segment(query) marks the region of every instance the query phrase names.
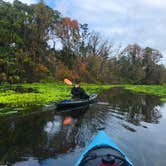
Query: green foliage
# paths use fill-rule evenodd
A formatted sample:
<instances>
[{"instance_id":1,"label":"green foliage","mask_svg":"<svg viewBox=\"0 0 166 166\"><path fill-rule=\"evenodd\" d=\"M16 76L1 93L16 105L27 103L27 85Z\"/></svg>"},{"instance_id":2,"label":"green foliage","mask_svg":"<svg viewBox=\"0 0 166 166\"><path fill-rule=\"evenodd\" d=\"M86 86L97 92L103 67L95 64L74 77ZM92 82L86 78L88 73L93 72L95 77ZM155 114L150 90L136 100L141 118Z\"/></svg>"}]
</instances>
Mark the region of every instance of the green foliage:
<instances>
[{"instance_id":1,"label":"green foliage","mask_svg":"<svg viewBox=\"0 0 166 166\"><path fill-rule=\"evenodd\" d=\"M6 78L5 76L0 81L2 82L7 81L11 83L24 82L25 80L30 82L34 81L38 81L40 79L45 77L46 75L41 72L38 75L35 71L37 65L43 66L43 68L49 68L46 66L50 66L50 62L48 65L48 59L44 56L47 56L49 51L48 46L49 34L50 28L57 18L58 13L53 11L52 9L45 5L42 1L35 5L29 6L21 2L16 0L12 4L1 0L0 3L0 73L6 73Z\"/></svg>"},{"instance_id":2,"label":"green foliage","mask_svg":"<svg viewBox=\"0 0 166 166\"><path fill-rule=\"evenodd\" d=\"M158 85L122 85L122 87L124 87L126 89L131 90L137 92L141 92L153 95L160 96L162 101L166 101L166 85L162 86Z\"/></svg>"},{"instance_id":3,"label":"green foliage","mask_svg":"<svg viewBox=\"0 0 166 166\"><path fill-rule=\"evenodd\" d=\"M0 111L2 114L3 112L5 113L12 110L14 111L19 108L19 110L26 110L31 108L35 106L42 106L42 105L50 103L52 101L56 101L65 99L71 97L70 93L71 89L71 87L63 84L61 83L35 83L31 84L16 84L11 86L10 88L5 86L5 85L1 87L0 94L0 104L4 104L6 108ZM101 90L110 88L112 86L106 85L101 85L87 84L83 84L83 86L88 93L99 93ZM13 90L9 90L11 89L15 89L13 88L18 86L22 86L26 89L31 88L36 90L37 92L38 93L31 92L33 93L18 93Z\"/></svg>"},{"instance_id":4,"label":"green foliage","mask_svg":"<svg viewBox=\"0 0 166 166\"><path fill-rule=\"evenodd\" d=\"M64 85L63 83L35 83L31 84L15 84L11 86L5 85L1 86L0 91L0 104L5 106L6 107L0 109L0 114L6 114L20 112L24 113L26 111L32 111L34 107L40 107L53 101L63 100L71 97L70 90L71 92L71 86ZM99 85L93 84L83 84L82 87L90 94L95 93L99 93L103 90L105 90L116 86L117 87L122 87L131 91L147 93L153 95L161 96L163 101L166 101L166 86L150 85L107 85L97 84ZM26 90L25 93L19 93L15 91L16 87L19 87L17 86L21 86L26 89L31 89L36 91L32 92L29 92L29 94Z\"/></svg>"},{"instance_id":5,"label":"green foliage","mask_svg":"<svg viewBox=\"0 0 166 166\"><path fill-rule=\"evenodd\" d=\"M164 82L163 78L165 78L166 70L164 66L158 63L161 59L162 55L161 54L158 50L152 48L146 47L145 49L136 44L132 45L128 45L120 54L119 57L114 58L110 60L110 73L115 77L119 77L118 83L122 83L141 84L163 84Z\"/></svg>"}]
</instances>

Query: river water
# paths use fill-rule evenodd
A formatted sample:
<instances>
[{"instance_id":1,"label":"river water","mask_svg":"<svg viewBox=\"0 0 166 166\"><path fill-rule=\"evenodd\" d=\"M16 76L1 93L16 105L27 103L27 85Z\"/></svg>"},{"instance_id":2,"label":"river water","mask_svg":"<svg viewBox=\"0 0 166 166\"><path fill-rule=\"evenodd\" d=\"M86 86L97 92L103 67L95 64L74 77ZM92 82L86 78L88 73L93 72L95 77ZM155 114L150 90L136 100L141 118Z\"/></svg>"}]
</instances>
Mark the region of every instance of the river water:
<instances>
[{"instance_id":1,"label":"river water","mask_svg":"<svg viewBox=\"0 0 166 166\"><path fill-rule=\"evenodd\" d=\"M93 104L88 108L83 108L79 110L71 111L62 113L53 111L44 112L25 116L0 117L0 165L29 166L73 166L79 156L84 149L90 142L97 133L100 128L103 128L108 135L114 140L136 166L153 166L166 165L166 104L161 102L158 97L138 93L134 93L120 88L113 88L113 89L106 91L99 95L97 103Z\"/></svg>"}]
</instances>

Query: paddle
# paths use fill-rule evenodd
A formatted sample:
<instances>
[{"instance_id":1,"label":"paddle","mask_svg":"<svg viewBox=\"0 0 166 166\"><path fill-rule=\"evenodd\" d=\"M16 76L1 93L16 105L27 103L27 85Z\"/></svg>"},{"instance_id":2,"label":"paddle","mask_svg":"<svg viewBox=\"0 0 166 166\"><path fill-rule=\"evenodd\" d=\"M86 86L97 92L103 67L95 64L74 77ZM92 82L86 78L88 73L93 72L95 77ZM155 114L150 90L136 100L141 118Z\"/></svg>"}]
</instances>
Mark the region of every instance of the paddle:
<instances>
[{"instance_id":1,"label":"paddle","mask_svg":"<svg viewBox=\"0 0 166 166\"><path fill-rule=\"evenodd\" d=\"M72 119L69 115L67 118L66 116L64 120L63 121L63 125L70 125L72 121Z\"/></svg>"},{"instance_id":2,"label":"paddle","mask_svg":"<svg viewBox=\"0 0 166 166\"><path fill-rule=\"evenodd\" d=\"M68 85L72 85L72 83L69 79L65 78L64 80L64 84L65 83Z\"/></svg>"},{"instance_id":3,"label":"paddle","mask_svg":"<svg viewBox=\"0 0 166 166\"><path fill-rule=\"evenodd\" d=\"M70 86L74 85L73 84L69 79L65 78L64 81L64 83ZM65 92L68 90L66 88L68 87L65 87Z\"/></svg>"}]
</instances>

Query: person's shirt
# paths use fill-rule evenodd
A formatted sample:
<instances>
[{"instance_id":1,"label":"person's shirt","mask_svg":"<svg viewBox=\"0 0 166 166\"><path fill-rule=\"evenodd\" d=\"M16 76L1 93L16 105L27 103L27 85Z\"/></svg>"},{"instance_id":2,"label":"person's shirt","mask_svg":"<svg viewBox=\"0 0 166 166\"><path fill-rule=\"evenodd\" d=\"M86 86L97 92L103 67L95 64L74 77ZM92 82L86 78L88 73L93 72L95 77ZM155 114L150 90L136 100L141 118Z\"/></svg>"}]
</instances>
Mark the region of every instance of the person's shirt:
<instances>
[{"instance_id":1,"label":"person's shirt","mask_svg":"<svg viewBox=\"0 0 166 166\"><path fill-rule=\"evenodd\" d=\"M85 92L83 88L75 86L75 87L72 88L71 93L73 96L73 98L86 99L90 97L85 93Z\"/></svg>"}]
</instances>

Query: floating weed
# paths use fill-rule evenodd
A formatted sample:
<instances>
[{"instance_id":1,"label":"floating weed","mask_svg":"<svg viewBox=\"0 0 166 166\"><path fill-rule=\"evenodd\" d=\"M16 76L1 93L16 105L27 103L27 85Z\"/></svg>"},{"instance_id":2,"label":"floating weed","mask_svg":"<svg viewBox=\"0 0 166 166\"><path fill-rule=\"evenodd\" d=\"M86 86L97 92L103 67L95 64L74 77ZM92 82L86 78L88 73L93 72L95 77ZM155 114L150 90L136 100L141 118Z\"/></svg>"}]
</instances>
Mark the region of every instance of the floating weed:
<instances>
[{"instance_id":1,"label":"floating weed","mask_svg":"<svg viewBox=\"0 0 166 166\"><path fill-rule=\"evenodd\" d=\"M33 110L31 108L35 106L41 106L45 104L47 104L53 101L63 100L63 99L72 97L71 96L70 93L72 87L67 85L65 85L62 83L35 83L31 84L17 84L10 86L10 89L5 87L6 86L1 86L0 97L0 103L5 105L4 111L1 111L1 114L6 113L12 112L12 114L16 108L18 111L19 112L25 112ZM83 86L88 93L98 93L102 90L111 88L113 86L107 85L103 85L87 84L83 84ZM20 86L24 88L31 88L37 90L38 93L17 93L13 90L9 90L12 89L13 89L18 86Z\"/></svg>"},{"instance_id":2,"label":"floating weed","mask_svg":"<svg viewBox=\"0 0 166 166\"><path fill-rule=\"evenodd\" d=\"M166 85L160 86L162 85L122 85L122 87L124 87L126 89L131 90L135 92L141 92L153 95L160 96L162 101L166 101Z\"/></svg>"},{"instance_id":3,"label":"floating weed","mask_svg":"<svg viewBox=\"0 0 166 166\"><path fill-rule=\"evenodd\" d=\"M45 104L47 104L53 101L64 100L62 99L70 98L71 96L70 92L72 87L67 85L65 85L62 83L35 83L31 84L16 84L9 87L1 86L0 89L0 104L5 106L0 108L0 115L13 113L20 112L26 113L32 111L34 106L39 107ZM141 92L154 95L160 96L162 97L161 101L166 101L166 86L152 85L106 85L86 84L82 84L83 88L85 89L87 93L91 94L94 93L98 93L102 91L103 90L108 89L114 87L122 87L126 89L131 90L135 92ZM30 88L35 89L38 93L31 92L29 93L18 93L14 90L17 86L21 86L24 88Z\"/></svg>"}]
</instances>

